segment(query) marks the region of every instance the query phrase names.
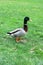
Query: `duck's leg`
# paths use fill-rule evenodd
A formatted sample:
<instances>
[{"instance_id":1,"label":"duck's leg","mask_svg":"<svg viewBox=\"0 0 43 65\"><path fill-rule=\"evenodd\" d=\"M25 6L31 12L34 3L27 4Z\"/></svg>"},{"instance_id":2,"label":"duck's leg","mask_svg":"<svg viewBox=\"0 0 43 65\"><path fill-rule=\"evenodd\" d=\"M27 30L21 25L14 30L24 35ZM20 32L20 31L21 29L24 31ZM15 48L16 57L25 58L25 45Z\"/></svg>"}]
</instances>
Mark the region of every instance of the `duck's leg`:
<instances>
[{"instance_id":1,"label":"duck's leg","mask_svg":"<svg viewBox=\"0 0 43 65\"><path fill-rule=\"evenodd\" d=\"M16 42L19 42L20 41L20 37L16 37Z\"/></svg>"}]
</instances>

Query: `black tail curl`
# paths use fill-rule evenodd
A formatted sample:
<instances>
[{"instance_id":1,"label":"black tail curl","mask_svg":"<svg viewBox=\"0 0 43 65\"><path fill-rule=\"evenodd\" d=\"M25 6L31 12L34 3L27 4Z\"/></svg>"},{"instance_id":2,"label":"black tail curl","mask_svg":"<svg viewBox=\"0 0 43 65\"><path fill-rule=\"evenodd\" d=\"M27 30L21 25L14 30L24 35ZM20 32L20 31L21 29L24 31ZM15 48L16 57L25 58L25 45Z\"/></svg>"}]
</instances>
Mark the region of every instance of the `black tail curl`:
<instances>
[{"instance_id":1,"label":"black tail curl","mask_svg":"<svg viewBox=\"0 0 43 65\"><path fill-rule=\"evenodd\" d=\"M11 35L13 33L7 32L7 34Z\"/></svg>"}]
</instances>

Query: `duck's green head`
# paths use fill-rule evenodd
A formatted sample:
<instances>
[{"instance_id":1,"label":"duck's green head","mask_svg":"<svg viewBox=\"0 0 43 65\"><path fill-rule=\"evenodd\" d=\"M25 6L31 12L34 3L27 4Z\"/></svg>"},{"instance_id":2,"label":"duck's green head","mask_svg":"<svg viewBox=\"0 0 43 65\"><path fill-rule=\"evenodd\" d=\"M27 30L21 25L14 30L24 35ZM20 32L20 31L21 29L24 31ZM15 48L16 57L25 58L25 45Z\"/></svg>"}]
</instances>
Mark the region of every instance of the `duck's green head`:
<instances>
[{"instance_id":1,"label":"duck's green head","mask_svg":"<svg viewBox=\"0 0 43 65\"><path fill-rule=\"evenodd\" d=\"M28 21L31 19L29 17L25 17L24 20L24 24L27 24L27 20Z\"/></svg>"}]
</instances>

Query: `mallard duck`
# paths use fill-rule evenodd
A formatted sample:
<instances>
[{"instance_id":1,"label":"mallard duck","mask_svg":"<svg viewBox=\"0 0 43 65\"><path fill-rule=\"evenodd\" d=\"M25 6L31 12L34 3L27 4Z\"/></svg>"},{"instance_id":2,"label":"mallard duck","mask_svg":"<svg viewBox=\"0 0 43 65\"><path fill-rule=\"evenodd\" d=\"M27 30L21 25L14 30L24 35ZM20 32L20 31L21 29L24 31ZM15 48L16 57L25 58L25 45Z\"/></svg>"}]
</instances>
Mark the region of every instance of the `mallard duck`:
<instances>
[{"instance_id":1,"label":"mallard duck","mask_svg":"<svg viewBox=\"0 0 43 65\"><path fill-rule=\"evenodd\" d=\"M7 32L7 34L8 34L15 37L17 42L19 42L21 37L25 35L26 34L28 30L27 21L31 20L30 19L29 17L25 17L24 19L24 23L23 28L18 28L10 32Z\"/></svg>"}]
</instances>

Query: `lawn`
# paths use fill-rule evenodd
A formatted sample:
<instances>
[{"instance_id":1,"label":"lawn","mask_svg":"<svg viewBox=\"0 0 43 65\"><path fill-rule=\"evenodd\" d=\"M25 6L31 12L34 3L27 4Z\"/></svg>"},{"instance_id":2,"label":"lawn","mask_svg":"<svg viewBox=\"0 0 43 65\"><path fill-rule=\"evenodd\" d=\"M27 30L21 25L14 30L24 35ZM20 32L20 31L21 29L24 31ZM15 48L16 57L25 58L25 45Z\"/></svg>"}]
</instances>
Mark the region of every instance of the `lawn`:
<instances>
[{"instance_id":1,"label":"lawn","mask_svg":"<svg viewBox=\"0 0 43 65\"><path fill-rule=\"evenodd\" d=\"M0 0L0 65L43 65L43 0ZM32 22L28 22L28 32L26 36L23 37L26 38L27 42L23 43L19 42L18 44L15 40L15 39L9 36L7 36L7 32L15 29L23 26L23 20L25 16L27 16L31 18L32 20Z\"/></svg>"}]
</instances>

